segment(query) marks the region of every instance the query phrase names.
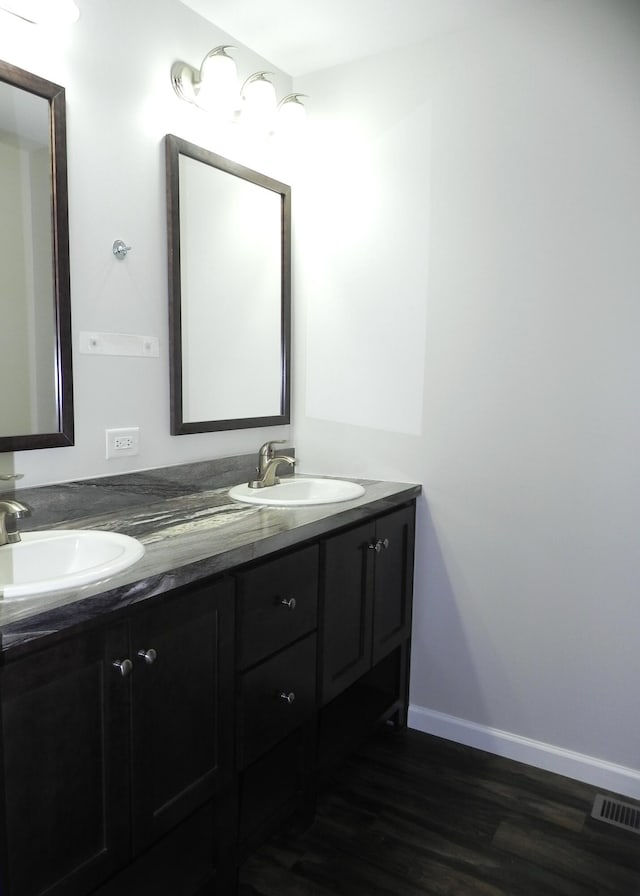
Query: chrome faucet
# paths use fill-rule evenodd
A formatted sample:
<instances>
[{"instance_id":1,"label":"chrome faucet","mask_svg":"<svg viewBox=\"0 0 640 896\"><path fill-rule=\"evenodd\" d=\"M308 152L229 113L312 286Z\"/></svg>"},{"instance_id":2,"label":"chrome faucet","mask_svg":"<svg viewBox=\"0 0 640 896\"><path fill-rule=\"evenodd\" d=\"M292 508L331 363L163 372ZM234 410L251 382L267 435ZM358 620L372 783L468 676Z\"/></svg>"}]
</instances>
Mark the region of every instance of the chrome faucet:
<instances>
[{"instance_id":1,"label":"chrome faucet","mask_svg":"<svg viewBox=\"0 0 640 896\"><path fill-rule=\"evenodd\" d=\"M31 515L31 511L26 505L14 500L0 500L0 546L17 543L21 540L20 533L17 528L17 520Z\"/></svg>"},{"instance_id":2,"label":"chrome faucet","mask_svg":"<svg viewBox=\"0 0 640 896\"><path fill-rule=\"evenodd\" d=\"M256 467L256 471L260 477L264 476L267 465L269 461L275 458L276 454L273 446L277 444L285 444L284 440L272 440L264 443L259 450L258 457L258 463Z\"/></svg>"},{"instance_id":3,"label":"chrome faucet","mask_svg":"<svg viewBox=\"0 0 640 896\"><path fill-rule=\"evenodd\" d=\"M251 488L259 488L268 487L279 484L280 481L276 474L277 469L280 464L286 463L292 466L296 464L296 458L286 455L276 455L273 446L276 444L285 444L282 440L266 442L261 446L258 457L258 464L255 471L258 473L258 478L249 482L248 485Z\"/></svg>"}]
</instances>

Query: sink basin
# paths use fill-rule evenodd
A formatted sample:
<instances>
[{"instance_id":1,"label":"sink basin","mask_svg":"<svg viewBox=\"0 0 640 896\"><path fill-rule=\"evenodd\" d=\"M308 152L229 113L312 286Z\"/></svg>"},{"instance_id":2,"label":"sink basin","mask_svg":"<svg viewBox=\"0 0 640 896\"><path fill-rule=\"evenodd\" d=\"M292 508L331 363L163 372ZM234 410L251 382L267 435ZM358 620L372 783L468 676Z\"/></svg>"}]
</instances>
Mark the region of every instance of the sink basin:
<instances>
[{"instance_id":1,"label":"sink basin","mask_svg":"<svg viewBox=\"0 0 640 896\"><path fill-rule=\"evenodd\" d=\"M134 538L118 533L90 530L50 530L46 531L22 533L20 543L0 546L0 599L25 598L48 592L77 587L107 578L127 568L143 556L145 547Z\"/></svg>"},{"instance_id":2,"label":"sink basin","mask_svg":"<svg viewBox=\"0 0 640 896\"><path fill-rule=\"evenodd\" d=\"M278 485L257 489L249 488L248 484L237 485L230 489L229 494L233 499L250 504L273 506L303 506L341 502L355 499L363 495L365 490L361 485L349 481L319 478L294 478L283 478Z\"/></svg>"}]
</instances>

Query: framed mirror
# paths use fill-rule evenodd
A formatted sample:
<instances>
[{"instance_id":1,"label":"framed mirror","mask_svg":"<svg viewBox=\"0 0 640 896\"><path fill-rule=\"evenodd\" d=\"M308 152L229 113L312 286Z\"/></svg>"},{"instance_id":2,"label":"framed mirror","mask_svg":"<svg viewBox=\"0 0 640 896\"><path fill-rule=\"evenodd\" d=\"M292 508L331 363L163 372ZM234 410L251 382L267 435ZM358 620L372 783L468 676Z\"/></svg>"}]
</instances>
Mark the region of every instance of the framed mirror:
<instances>
[{"instance_id":1,"label":"framed mirror","mask_svg":"<svg viewBox=\"0 0 640 896\"><path fill-rule=\"evenodd\" d=\"M166 135L168 218L171 414L171 433L175 435L286 424L290 422L291 187L172 135Z\"/></svg>"},{"instance_id":2,"label":"framed mirror","mask_svg":"<svg viewBox=\"0 0 640 896\"><path fill-rule=\"evenodd\" d=\"M0 392L0 451L12 451L73 445L74 437L67 180L65 89L0 60L0 268L0 380L4 385Z\"/></svg>"}]
</instances>

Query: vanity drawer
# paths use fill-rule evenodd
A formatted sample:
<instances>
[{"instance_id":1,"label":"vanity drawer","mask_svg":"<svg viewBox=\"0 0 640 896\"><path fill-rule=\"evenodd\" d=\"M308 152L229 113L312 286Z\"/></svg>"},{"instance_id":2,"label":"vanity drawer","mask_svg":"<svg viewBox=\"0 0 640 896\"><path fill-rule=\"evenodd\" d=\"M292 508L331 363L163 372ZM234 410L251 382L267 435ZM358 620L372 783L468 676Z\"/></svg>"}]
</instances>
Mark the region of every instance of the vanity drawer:
<instances>
[{"instance_id":1,"label":"vanity drawer","mask_svg":"<svg viewBox=\"0 0 640 896\"><path fill-rule=\"evenodd\" d=\"M319 547L315 545L264 563L237 576L237 605L239 638L238 649L238 663L240 669L245 669L277 651L315 629L317 624L318 579Z\"/></svg>"},{"instance_id":2,"label":"vanity drawer","mask_svg":"<svg viewBox=\"0 0 640 896\"><path fill-rule=\"evenodd\" d=\"M237 748L237 761L239 769L245 768L253 761L293 731L314 713L316 706L316 635L312 634L240 676L240 703L238 717Z\"/></svg>"}]
</instances>

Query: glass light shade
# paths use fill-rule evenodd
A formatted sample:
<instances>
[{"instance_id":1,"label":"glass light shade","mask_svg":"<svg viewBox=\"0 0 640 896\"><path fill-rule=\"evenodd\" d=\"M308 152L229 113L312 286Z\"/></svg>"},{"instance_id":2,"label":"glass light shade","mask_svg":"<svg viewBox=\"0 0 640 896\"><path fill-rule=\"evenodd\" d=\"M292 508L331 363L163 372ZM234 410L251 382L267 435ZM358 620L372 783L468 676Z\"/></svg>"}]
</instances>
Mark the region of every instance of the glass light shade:
<instances>
[{"instance_id":1,"label":"glass light shade","mask_svg":"<svg viewBox=\"0 0 640 896\"><path fill-rule=\"evenodd\" d=\"M290 94L282 99L278 105L277 120L277 129L279 133L295 134L299 133L303 130L306 123L306 108L300 100L301 94Z\"/></svg>"},{"instance_id":2,"label":"glass light shade","mask_svg":"<svg viewBox=\"0 0 640 896\"><path fill-rule=\"evenodd\" d=\"M272 82L265 77L269 72L258 72L248 78L242 89L243 109L243 118L254 128L270 133L273 127L277 105L275 88Z\"/></svg>"},{"instance_id":3,"label":"glass light shade","mask_svg":"<svg viewBox=\"0 0 640 896\"><path fill-rule=\"evenodd\" d=\"M0 0L0 9L4 10L32 23L39 24L71 24L78 20L80 12L74 0Z\"/></svg>"},{"instance_id":4,"label":"glass light shade","mask_svg":"<svg viewBox=\"0 0 640 896\"><path fill-rule=\"evenodd\" d=\"M196 100L197 104L208 111L230 116L236 111L239 105L239 97L237 71L236 62L225 53L226 47L220 47L211 51L204 59L201 67Z\"/></svg>"},{"instance_id":5,"label":"glass light shade","mask_svg":"<svg viewBox=\"0 0 640 896\"><path fill-rule=\"evenodd\" d=\"M71 24L77 22L80 16L80 11L74 0L62 0L59 3L60 9L59 18L60 20Z\"/></svg>"}]
</instances>

